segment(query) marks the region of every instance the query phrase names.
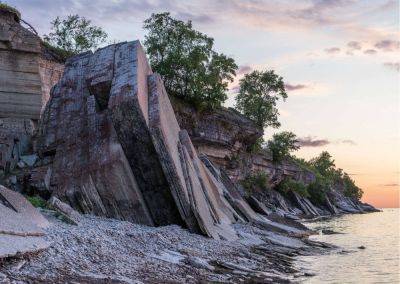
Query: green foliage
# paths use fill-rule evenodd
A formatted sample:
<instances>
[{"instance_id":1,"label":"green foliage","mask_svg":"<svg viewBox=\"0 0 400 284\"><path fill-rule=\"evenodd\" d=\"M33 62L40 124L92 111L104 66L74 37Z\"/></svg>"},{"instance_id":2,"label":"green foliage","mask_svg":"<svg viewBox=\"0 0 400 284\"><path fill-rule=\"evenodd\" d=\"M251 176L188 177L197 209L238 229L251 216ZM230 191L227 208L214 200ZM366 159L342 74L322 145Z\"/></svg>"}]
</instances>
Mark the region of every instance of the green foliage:
<instances>
[{"instance_id":1,"label":"green foliage","mask_svg":"<svg viewBox=\"0 0 400 284\"><path fill-rule=\"evenodd\" d=\"M302 182L296 181L294 179L287 177L285 177L278 185L275 190L277 190L284 194L288 194L290 191L295 192L304 197L309 197L309 194L306 186Z\"/></svg>"},{"instance_id":2,"label":"green foliage","mask_svg":"<svg viewBox=\"0 0 400 284\"><path fill-rule=\"evenodd\" d=\"M61 48L55 47L51 45L47 42L43 42L43 44L46 48L52 52L58 57L60 61L64 62L70 57L74 55L74 53L68 51Z\"/></svg>"},{"instance_id":3,"label":"green foliage","mask_svg":"<svg viewBox=\"0 0 400 284\"><path fill-rule=\"evenodd\" d=\"M284 132L278 133L273 135L272 139L268 141L267 146L270 151L271 151L274 163L275 162L281 162L283 158L288 157L289 157L290 153L290 152L298 150L300 148L297 143L296 135L294 133L285 131Z\"/></svg>"},{"instance_id":4,"label":"green foliage","mask_svg":"<svg viewBox=\"0 0 400 284\"><path fill-rule=\"evenodd\" d=\"M65 19L61 19L58 17L53 21L51 22L52 26L51 32L44 37L45 42L54 47L63 50L67 53L72 54L76 54L95 49L102 43L106 42L107 34L102 28L92 25L90 20L87 19L78 15L70 15Z\"/></svg>"},{"instance_id":5,"label":"green foliage","mask_svg":"<svg viewBox=\"0 0 400 284\"><path fill-rule=\"evenodd\" d=\"M330 189L330 181L317 172L316 173L316 180L308 185L307 188L307 192L308 190L310 200L315 204L316 204L320 205L325 203L325 198Z\"/></svg>"},{"instance_id":6,"label":"green foliage","mask_svg":"<svg viewBox=\"0 0 400 284\"><path fill-rule=\"evenodd\" d=\"M42 208L47 208L47 204L45 200L39 196L26 196L27 200L35 207Z\"/></svg>"},{"instance_id":7,"label":"green foliage","mask_svg":"<svg viewBox=\"0 0 400 284\"><path fill-rule=\"evenodd\" d=\"M335 168L335 164L333 159L331 155L326 151L324 151L317 157L310 160L310 164L322 175L328 177L328 176L333 177L333 173Z\"/></svg>"},{"instance_id":8,"label":"green foliage","mask_svg":"<svg viewBox=\"0 0 400 284\"><path fill-rule=\"evenodd\" d=\"M0 10L5 10L16 14L19 20L21 17L21 13L15 8L1 1L0 2Z\"/></svg>"},{"instance_id":9,"label":"green foliage","mask_svg":"<svg viewBox=\"0 0 400 284\"><path fill-rule=\"evenodd\" d=\"M256 70L244 76L240 81L240 88L239 93L236 98L236 107L240 112L254 121L260 127L264 128L270 126L276 128L280 126L278 119L279 113L276 104L281 97L284 101L287 97L284 85L283 78L275 73L273 70L261 71Z\"/></svg>"},{"instance_id":10,"label":"green foliage","mask_svg":"<svg viewBox=\"0 0 400 284\"><path fill-rule=\"evenodd\" d=\"M144 44L151 64L152 69L160 74L163 80L166 89L169 94L183 99L198 108L213 108L220 107L227 98L228 82L232 82L238 68L233 59L223 54L218 53L213 50L213 39L202 33L193 29L191 21L185 22L172 18L169 13L162 13L158 14L152 14L150 18L146 19L144 23L144 27L148 32L145 38Z\"/></svg>"},{"instance_id":11,"label":"green foliage","mask_svg":"<svg viewBox=\"0 0 400 284\"><path fill-rule=\"evenodd\" d=\"M316 181L310 184L308 188L311 198L311 200L317 204L323 204L325 201L325 196L328 191L333 187L338 188L342 190L345 196L359 200L363 194L363 190L356 186L354 180L350 178L350 176L341 169L336 167L331 155L328 152L324 151L317 157L310 160L307 164L308 168L315 173L316 177Z\"/></svg>"},{"instance_id":12,"label":"green foliage","mask_svg":"<svg viewBox=\"0 0 400 284\"><path fill-rule=\"evenodd\" d=\"M264 190L269 189L268 180L268 176L265 172L261 171L257 171L251 174L250 174L243 180L241 182L242 185L248 194L251 194L257 191L261 191Z\"/></svg>"},{"instance_id":13,"label":"green foliage","mask_svg":"<svg viewBox=\"0 0 400 284\"><path fill-rule=\"evenodd\" d=\"M341 178L343 182L344 188L344 192L345 196L359 200L362 196L363 194L363 190L360 188L356 186L354 181L347 173L343 173L342 177Z\"/></svg>"},{"instance_id":14,"label":"green foliage","mask_svg":"<svg viewBox=\"0 0 400 284\"><path fill-rule=\"evenodd\" d=\"M254 144L248 146L247 151L247 152L252 153L259 153L263 150L264 146L264 142L265 144L263 137L261 137L257 139Z\"/></svg>"}]
</instances>

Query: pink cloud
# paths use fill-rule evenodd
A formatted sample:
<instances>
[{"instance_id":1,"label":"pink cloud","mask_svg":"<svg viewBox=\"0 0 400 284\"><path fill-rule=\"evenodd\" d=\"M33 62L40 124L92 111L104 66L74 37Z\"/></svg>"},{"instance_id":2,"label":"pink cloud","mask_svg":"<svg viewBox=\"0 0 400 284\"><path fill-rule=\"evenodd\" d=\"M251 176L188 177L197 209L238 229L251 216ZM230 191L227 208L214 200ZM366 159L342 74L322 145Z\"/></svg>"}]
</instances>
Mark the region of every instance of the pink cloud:
<instances>
[{"instance_id":1,"label":"pink cloud","mask_svg":"<svg viewBox=\"0 0 400 284\"><path fill-rule=\"evenodd\" d=\"M325 52L329 54L335 54L339 53L341 49L338 47L333 47L325 49Z\"/></svg>"}]
</instances>

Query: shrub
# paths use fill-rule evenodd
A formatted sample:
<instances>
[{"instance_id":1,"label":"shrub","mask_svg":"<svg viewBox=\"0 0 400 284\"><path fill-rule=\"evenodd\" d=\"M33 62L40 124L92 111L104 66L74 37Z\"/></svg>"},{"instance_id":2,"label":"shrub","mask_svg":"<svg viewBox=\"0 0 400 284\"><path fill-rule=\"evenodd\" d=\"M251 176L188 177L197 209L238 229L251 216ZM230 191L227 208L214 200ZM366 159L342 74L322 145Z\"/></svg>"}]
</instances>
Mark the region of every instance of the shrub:
<instances>
[{"instance_id":1,"label":"shrub","mask_svg":"<svg viewBox=\"0 0 400 284\"><path fill-rule=\"evenodd\" d=\"M296 181L294 179L287 177L285 177L278 185L276 188L278 191L286 195L290 192L295 192L304 197L309 197L309 194L307 188L302 182Z\"/></svg>"},{"instance_id":2,"label":"shrub","mask_svg":"<svg viewBox=\"0 0 400 284\"><path fill-rule=\"evenodd\" d=\"M252 194L257 191L260 191L269 189L268 180L268 176L265 172L261 171L258 171L248 175L245 179L241 181L242 186L243 186L247 193L251 195Z\"/></svg>"}]
</instances>

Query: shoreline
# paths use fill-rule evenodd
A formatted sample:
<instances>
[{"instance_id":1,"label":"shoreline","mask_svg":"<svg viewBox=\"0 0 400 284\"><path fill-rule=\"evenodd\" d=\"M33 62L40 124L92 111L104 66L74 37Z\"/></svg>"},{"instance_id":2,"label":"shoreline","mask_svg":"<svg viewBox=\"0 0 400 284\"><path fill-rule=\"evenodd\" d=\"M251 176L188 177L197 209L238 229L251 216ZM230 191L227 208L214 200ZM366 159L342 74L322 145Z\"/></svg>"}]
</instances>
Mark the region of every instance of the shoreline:
<instances>
[{"instance_id":1,"label":"shoreline","mask_svg":"<svg viewBox=\"0 0 400 284\"><path fill-rule=\"evenodd\" d=\"M0 269L0 277L4 281L31 281L39 283L61 283L67 281L76 281L80 283L153 283L164 281L194 283L203 282L235 282L288 283L313 275L295 268L296 257L325 253L337 247L326 243L313 241L307 236L300 237L271 231L253 224L234 224L240 240L235 241L216 240L195 234L192 234L176 225L154 228L117 220L86 215L82 215L77 226L65 223L57 219L52 211L43 212L52 225L46 231L45 239L52 243L48 249L30 257L15 258L4 261Z\"/></svg>"}]
</instances>

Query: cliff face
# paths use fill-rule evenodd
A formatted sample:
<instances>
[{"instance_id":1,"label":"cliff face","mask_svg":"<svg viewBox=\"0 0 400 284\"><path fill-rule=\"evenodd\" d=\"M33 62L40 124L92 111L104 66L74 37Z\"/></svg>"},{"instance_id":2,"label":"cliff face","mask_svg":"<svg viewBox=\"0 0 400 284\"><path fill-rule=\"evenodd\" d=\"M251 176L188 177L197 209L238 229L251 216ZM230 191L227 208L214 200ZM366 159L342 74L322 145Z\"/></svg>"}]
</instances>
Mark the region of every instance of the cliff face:
<instances>
[{"instance_id":1,"label":"cliff face","mask_svg":"<svg viewBox=\"0 0 400 284\"><path fill-rule=\"evenodd\" d=\"M30 173L40 168L42 173L46 172L47 189L51 194L69 202L73 207L87 213L121 219L152 226L175 224L187 227L190 231L200 233L218 239L234 240L238 238L232 225L238 220L256 223L260 226L282 230L272 221L254 211L241 196L229 177L224 177L205 156L199 156L186 130L180 127L160 77L152 72L139 42L135 41L108 46L93 53L89 52L68 59L63 77L52 90L51 96L40 121L35 146L39 159ZM217 143L222 136L212 129L209 134L218 134L213 138ZM224 136L227 140L230 136L225 132ZM239 130L236 135L241 139Z\"/></svg>"},{"instance_id":2,"label":"cliff face","mask_svg":"<svg viewBox=\"0 0 400 284\"><path fill-rule=\"evenodd\" d=\"M198 152L207 156L212 162L220 167L228 174L231 179L237 183L252 172L261 171L267 174L271 189L252 194L267 207L281 214L316 216L341 213L342 212L353 213L374 210L371 206L344 196L343 189L339 185L335 186L327 196L324 204L319 206L314 205L308 198L302 197L298 194L293 192L284 197L274 189L286 176L307 185L315 181L314 173L304 169L292 161L287 160L277 164L272 161L272 156L266 151L259 153L252 153L248 150L255 141L263 135L263 131L255 126L253 122L234 110L225 108L210 112L198 112L192 107L180 101L174 100L174 109L181 128L187 129Z\"/></svg>"},{"instance_id":3,"label":"cliff face","mask_svg":"<svg viewBox=\"0 0 400 284\"><path fill-rule=\"evenodd\" d=\"M20 25L19 19L19 15L11 10L0 8L0 178L14 170L23 153L31 149L31 137L35 129L42 110L50 96L50 89L60 78L64 68L62 64L54 60L52 57L44 56L46 50L40 38L32 32Z\"/></svg>"}]
</instances>

